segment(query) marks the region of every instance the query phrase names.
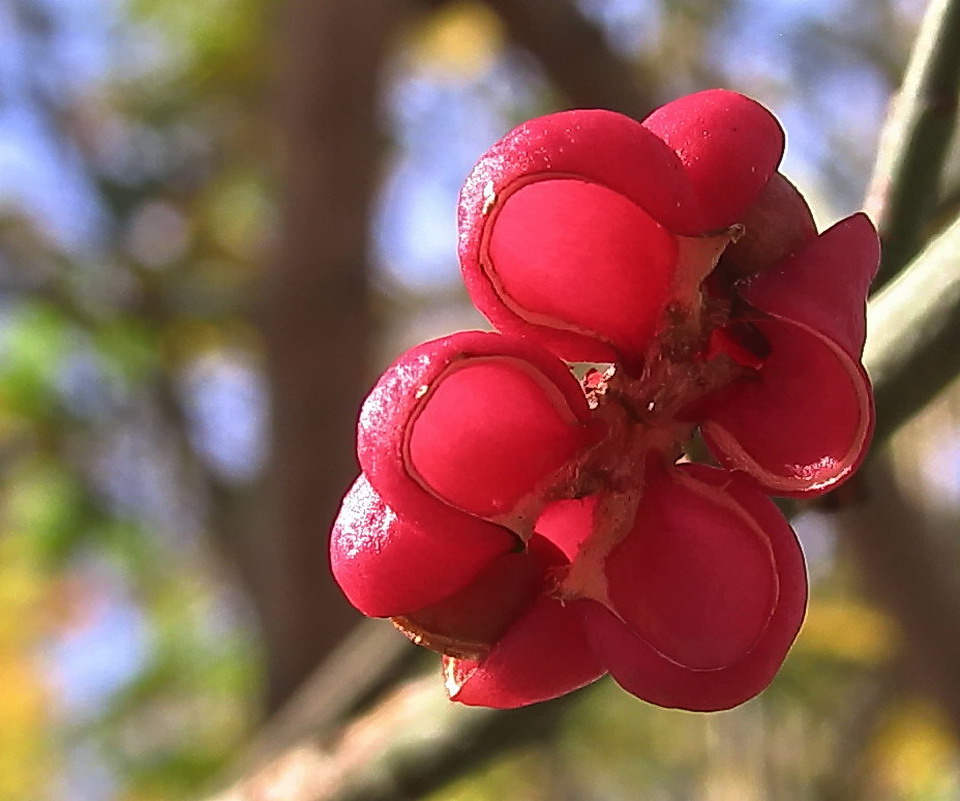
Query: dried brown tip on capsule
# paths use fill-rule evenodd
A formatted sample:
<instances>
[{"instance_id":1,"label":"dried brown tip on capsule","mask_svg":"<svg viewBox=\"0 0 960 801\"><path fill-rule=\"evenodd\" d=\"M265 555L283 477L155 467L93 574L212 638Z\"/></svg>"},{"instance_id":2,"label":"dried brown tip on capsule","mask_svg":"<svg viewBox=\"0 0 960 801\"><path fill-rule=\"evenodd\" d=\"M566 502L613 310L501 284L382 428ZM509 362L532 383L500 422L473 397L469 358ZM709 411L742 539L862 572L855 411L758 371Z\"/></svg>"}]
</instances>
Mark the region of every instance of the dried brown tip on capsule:
<instances>
[{"instance_id":1,"label":"dried brown tip on capsule","mask_svg":"<svg viewBox=\"0 0 960 801\"><path fill-rule=\"evenodd\" d=\"M816 227L808 205L796 187L780 173L776 173L767 184L757 201L747 212L743 220L744 234L726 249L717 266L735 279L756 273L779 262L817 235Z\"/></svg>"}]
</instances>

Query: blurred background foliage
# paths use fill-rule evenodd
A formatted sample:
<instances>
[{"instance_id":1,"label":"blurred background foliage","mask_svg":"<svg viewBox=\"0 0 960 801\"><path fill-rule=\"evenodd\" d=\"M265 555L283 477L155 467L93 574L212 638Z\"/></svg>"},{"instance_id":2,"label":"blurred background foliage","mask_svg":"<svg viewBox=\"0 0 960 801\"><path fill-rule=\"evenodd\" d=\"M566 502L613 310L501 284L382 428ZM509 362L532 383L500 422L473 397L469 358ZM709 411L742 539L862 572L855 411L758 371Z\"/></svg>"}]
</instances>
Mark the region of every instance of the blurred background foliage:
<instances>
[{"instance_id":1,"label":"blurred background foliage","mask_svg":"<svg viewBox=\"0 0 960 801\"><path fill-rule=\"evenodd\" d=\"M275 707L305 673L279 677L274 596L293 592L249 543L287 536L260 513L278 503L269 474L285 467L267 414L279 382L269 338L281 294L263 291L267 275L289 244L288 174L280 166L296 130L278 97L310 92L312 75L299 75L282 3L244 0L0 0L0 712L0 801L46 799L143 801L197 797L257 727L267 683ZM701 716L654 709L603 682L579 694L555 739L501 755L432 796L435 801L476 801L506 797L535 801L884 799L938 801L960 794L958 730L913 674L901 625L864 582L858 560L828 509L808 509L797 520L814 580L809 620L782 674L762 697L733 712ZM523 119L569 105L568 94L496 2L427 2L389 22L377 54L378 92L357 97L332 52L326 60L329 125L336 127L356 103L371 105L377 154L355 181L369 187L367 237L354 251L370 256L353 263L371 318L346 295L327 298L376 334L354 354L362 380L323 370L345 355L319 346L305 354L325 392L344 395L350 409L385 363L414 341L483 323L464 297L455 262L454 197L465 174L486 146ZM636 79L651 107L686 92L720 84L753 95L775 111L789 133L784 171L805 191L822 226L861 207L889 97L896 88L924 6L915 0L581 0L573 9ZM953 388L902 431L894 443L896 481L949 565L960 547L960 392ZM348 458L317 449L316 521L330 518L349 477ZM290 424L349 445L351 424L318 408ZM336 47L363 50L364 29L387 25L360 2L354 10L357 42L343 36ZM942 218L955 216L960 186L956 157L943 193ZM353 614L306 600L305 618L355 620ZM316 522L300 532L322 554L325 524ZM303 567L318 585L328 581L319 557ZM336 642L333 634L300 661L309 666ZM324 270L324 247L300 257ZM320 206L316 226L336 225Z\"/></svg>"}]
</instances>

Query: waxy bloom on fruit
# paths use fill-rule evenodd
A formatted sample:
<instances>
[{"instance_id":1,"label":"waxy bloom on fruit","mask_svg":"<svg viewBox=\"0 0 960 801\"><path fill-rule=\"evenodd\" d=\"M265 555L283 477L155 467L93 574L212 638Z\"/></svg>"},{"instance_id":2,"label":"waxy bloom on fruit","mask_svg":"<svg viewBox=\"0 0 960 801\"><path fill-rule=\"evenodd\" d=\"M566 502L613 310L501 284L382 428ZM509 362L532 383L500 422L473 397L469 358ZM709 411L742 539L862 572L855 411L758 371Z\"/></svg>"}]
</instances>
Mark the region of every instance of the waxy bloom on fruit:
<instances>
[{"instance_id":1,"label":"waxy bloom on fruit","mask_svg":"<svg viewBox=\"0 0 960 801\"><path fill-rule=\"evenodd\" d=\"M767 495L810 496L830 490L851 476L865 454L873 426L872 394L860 360L865 334L865 296L879 259L877 235L865 215L853 215L819 235L803 197L777 170L785 144L778 122L756 102L732 92L712 89L671 102L640 122L600 109L563 112L527 122L484 154L462 189L459 212L461 265L471 297L500 333L465 332L426 343L401 356L374 387L361 412L358 451L363 473L345 499L330 542L333 572L350 601L366 615L388 617L414 641L442 653L449 697L468 704L510 708L562 695L608 673L630 693L657 704L694 710L726 709L753 697L772 680L800 627L806 604L806 570L795 535ZM699 431L719 466L686 463L683 448Z\"/></svg>"}]
</instances>

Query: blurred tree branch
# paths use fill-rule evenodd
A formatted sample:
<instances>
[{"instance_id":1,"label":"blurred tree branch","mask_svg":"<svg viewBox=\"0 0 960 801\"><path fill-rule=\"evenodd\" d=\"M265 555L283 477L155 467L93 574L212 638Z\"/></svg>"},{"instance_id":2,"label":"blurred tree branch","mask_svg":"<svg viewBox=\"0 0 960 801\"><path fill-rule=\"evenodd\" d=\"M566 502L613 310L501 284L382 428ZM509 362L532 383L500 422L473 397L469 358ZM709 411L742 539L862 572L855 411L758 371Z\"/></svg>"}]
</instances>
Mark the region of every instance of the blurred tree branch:
<instances>
[{"instance_id":1,"label":"blurred tree branch","mask_svg":"<svg viewBox=\"0 0 960 801\"><path fill-rule=\"evenodd\" d=\"M909 268L870 301L869 332L864 358L875 386L878 427L878 434L882 439L897 429L946 386L960 371L958 342L960 344L960 266L956 255L960 250L960 216L947 229L931 241Z\"/></svg>"},{"instance_id":2,"label":"blurred tree branch","mask_svg":"<svg viewBox=\"0 0 960 801\"><path fill-rule=\"evenodd\" d=\"M658 104L652 89L658 82L642 77L640 67L629 64L612 52L601 29L584 15L571 0L484 0L500 17L511 40L534 56L554 86L562 92L572 107L598 107L612 109L641 120ZM425 0L432 7L442 6L450 0Z\"/></svg>"},{"instance_id":3,"label":"blurred tree branch","mask_svg":"<svg viewBox=\"0 0 960 801\"><path fill-rule=\"evenodd\" d=\"M487 4L497 12L514 41L535 56L553 84L562 92L573 107L597 107L615 110L641 120L658 105L650 89L655 83L641 78L638 67L628 64L611 51L602 31L582 14L572 0L487 0Z\"/></svg>"},{"instance_id":4,"label":"blurred tree branch","mask_svg":"<svg viewBox=\"0 0 960 801\"><path fill-rule=\"evenodd\" d=\"M269 801L278 797L288 801L396 801L420 798L489 759L491 755L549 737L571 702L569 697L517 710L498 710L466 707L449 703L439 688L439 677L432 675L399 686L376 707L348 724L341 732L327 742L314 737L299 743L257 773L208 801Z\"/></svg>"},{"instance_id":5,"label":"blurred tree branch","mask_svg":"<svg viewBox=\"0 0 960 801\"><path fill-rule=\"evenodd\" d=\"M394 627L383 619L363 619L328 655L321 666L298 689L288 702L266 721L256 734L255 738L235 762L237 771L249 771L251 766L264 764L279 753L315 736L319 733L326 734L398 681L402 667L423 655L423 651L398 634ZM242 772L235 774L234 779L242 779Z\"/></svg>"},{"instance_id":6,"label":"blurred tree branch","mask_svg":"<svg viewBox=\"0 0 960 801\"><path fill-rule=\"evenodd\" d=\"M939 198L943 166L955 128L960 86L960 0L931 0L925 15L900 88L893 101L888 119L881 136L879 152L866 200L866 209L876 222L884 245L884 254L876 286L881 287L894 277L919 248Z\"/></svg>"}]
</instances>

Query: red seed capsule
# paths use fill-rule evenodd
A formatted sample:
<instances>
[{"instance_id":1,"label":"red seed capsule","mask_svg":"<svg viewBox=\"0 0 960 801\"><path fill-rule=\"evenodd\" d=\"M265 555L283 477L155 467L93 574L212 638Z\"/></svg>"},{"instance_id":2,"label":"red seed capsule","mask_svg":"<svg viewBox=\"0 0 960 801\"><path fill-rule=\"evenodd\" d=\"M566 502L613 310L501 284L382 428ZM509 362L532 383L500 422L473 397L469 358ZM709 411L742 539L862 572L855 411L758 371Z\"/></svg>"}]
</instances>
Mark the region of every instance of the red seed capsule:
<instances>
[{"instance_id":1,"label":"red seed capsule","mask_svg":"<svg viewBox=\"0 0 960 801\"><path fill-rule=\"evenodd\" d=\"M803 558L794 534L766 494L813 495L837 487L851 476L865 455L873 428L873 400L860 359L865 335L865 297L879 258L877 234L864 215L853 215L817 237L805 200L778 172L784 136L774 117L754 101L732 92L711 89L668 104L641 122L607 111L569 111L532 120L509 133L480 159L459 197L460 257L465 283L476 306L504 333L459 333L414 347L387 370L363 406L357 438L362 475L346 498L331 539L331 567L349 599L366 614L389 617L412 639L442 653L449 697L465 703L511 708L563 695L608 672L629 692L654 703L693 710L727 709L757 694L772 680L798 631L807 600ZM678 463L684 448L698 430L724 468ZM583 388L562 359L606 363L577 367Z\"/></svg>"}]
</instances>

